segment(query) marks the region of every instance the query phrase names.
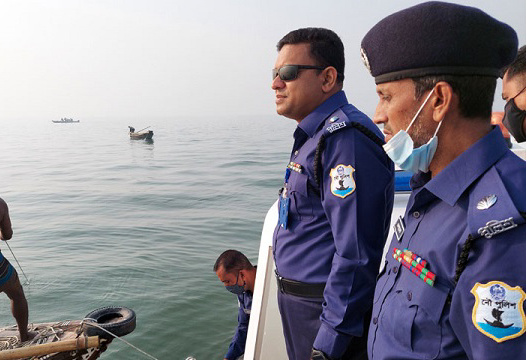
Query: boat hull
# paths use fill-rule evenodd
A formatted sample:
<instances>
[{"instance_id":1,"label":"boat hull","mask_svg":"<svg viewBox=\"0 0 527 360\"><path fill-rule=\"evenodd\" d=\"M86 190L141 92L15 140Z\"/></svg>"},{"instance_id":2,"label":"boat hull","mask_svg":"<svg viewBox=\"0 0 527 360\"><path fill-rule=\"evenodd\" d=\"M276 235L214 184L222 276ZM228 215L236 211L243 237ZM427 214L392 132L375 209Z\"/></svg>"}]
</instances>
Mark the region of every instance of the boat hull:
<instances>
[{"instance_id":1,"label":"boat hull","mask_svg":"<svg viewBox=\"0 0 527 360\"><path fill-rule=\"evenodd\" d=\"M149 130L151 131L139 133L130 133L130 138L133 140L151 140L154 134L153 131Z\"/></svg>"}]
</instances>

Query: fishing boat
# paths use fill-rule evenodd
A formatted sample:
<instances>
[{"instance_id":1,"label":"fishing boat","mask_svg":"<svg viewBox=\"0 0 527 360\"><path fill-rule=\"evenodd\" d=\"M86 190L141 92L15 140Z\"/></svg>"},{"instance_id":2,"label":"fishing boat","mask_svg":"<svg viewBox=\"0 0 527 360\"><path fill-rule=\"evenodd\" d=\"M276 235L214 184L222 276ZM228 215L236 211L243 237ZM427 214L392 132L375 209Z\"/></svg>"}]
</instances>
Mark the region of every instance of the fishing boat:
<instances>
[{"instance_id":1,"label":"fishing boat","mask_svg":"<svg viewBox=\"0 0 527 360\"><path fill-rule=\"evenodd\" d=\"M71 118L62 118L59 120L52 120L53 123L78 123L81 121L79 120L74 120Z\"/></svg>"},{"instance_id":2,"label":"fishing boat","mask_svg":"<svg viewBox=\"0 0 527 360\"><path fill-rule=\"evenodd\" d=\"M129 131L130 139L135 140L151 140L154 134L152 130L146 131L144 131L150 127L150 126L141 130L137 132L135 132L135 128L131 126L127 126L129 127Z\"/></svg>"},{"instance_id":3,"label":"fishing boat","mask_svg":"<svg viewBox=\"0 0 527 360\"><path fill-rule=\"evenodd\" d=\"M115 337L119 337L129 334L136 328L136 316L133 310L125 307L104 307L88 313L83 320L69 320L57 322L33 324L28 325L29 331L36 335L30 340L20 343L18 330L16 325L0 329L0 360L14 359L43 360L95 360L104 352Z\"/></svg>"}]
</instances>

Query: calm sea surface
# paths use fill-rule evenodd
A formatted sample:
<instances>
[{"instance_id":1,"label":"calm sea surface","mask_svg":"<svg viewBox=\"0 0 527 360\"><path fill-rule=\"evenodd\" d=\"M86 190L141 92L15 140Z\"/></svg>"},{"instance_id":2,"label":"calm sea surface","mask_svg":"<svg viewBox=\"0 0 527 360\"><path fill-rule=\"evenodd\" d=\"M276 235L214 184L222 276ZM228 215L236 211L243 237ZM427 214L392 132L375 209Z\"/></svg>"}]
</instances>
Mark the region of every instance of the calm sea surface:
<instances>
[{"instance_id":1,"label":"calm sea surface","mask_svg":"<svg viewBox=\"0 0 527 360\"><path fill-rule=\"evenodd\" d=\"M122 305L132 308L137 313L137 329L125 339L158 359L183 359L192 355L199 360L222 359L236 325L237 303L235 296L226 292L212 270L216 257L227 248L239 249L256 263L263 218L276 197L289 156L295 122L278 116L260 117L237 117L227 118L181 118L134 121L127 119L84 119L74 124L52 124L51 119L0 121L2 132L0 143L0 196L9 204L14 233L10 245L31 283L24 286L30 309L30 322L44 322L83 318L90 310L109 305ZM147 358L119 341L115 341L101 359L140 359ZM138 130L149 125L155 134L153 143L129 140L127 125L132 125ZM0 295L0 326L14 324L7 297ZM1 242L1 251L19 270L7 246Z\"/></svg>"}]
</instances>

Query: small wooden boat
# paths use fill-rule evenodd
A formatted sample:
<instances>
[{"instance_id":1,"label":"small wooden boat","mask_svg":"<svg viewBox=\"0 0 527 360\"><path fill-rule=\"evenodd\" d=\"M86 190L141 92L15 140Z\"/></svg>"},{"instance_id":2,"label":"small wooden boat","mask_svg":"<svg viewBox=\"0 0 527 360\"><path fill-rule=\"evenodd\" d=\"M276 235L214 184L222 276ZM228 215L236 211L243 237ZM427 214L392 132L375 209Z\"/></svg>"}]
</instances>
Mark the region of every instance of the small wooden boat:
<instances>
[{"instance_id":1,"label":"small wooden boat","mask_svg":"<svg viewBox=\"0 0 527 360\"><path fill-rule=\"evenodd\" d=\"M0 360L14 359L43 360L93 360L98 358L107 348L115 336L119 337L131 333L136 327L136 316L133 310L123 307L105 307L91 312L82 320L65 321L50 323L30 324L28 328L30 332L36 333L35 337L25 342L20 342L18 330L16 325L0 329Z\"/></svg>"},{"instance_id":2,"label":"small wooden boat","mask_svg":"<svg viewBox=\"0 0 527 360\"><path fill-rule=\"evenodd\" d=\"M154 134L152 130L146 131L145 131L148 127L137 132L135 132L135 128L128 126L129 128L129 134L131 139L134 140L151 140Z\"/></svg>"},{"instance_id":3,"label":"small wooden boat","mask_svg":"<svg viewBox=\"0 0 527 360\"><path fill-rule=\"evenodd\" d=\"M81 121L79 120L74 120L71 118L62 118L59 120L52 120L53 123L78 123Z\"/></svg>"}]
</instances>

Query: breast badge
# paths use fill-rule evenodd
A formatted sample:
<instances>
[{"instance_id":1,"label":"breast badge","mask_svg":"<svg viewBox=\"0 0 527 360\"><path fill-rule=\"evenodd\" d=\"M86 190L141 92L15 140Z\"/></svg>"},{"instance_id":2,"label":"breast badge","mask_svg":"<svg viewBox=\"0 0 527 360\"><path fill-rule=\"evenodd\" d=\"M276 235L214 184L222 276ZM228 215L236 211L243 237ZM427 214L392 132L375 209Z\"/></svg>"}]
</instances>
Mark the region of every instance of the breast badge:
<instances>
[{"instance_id":1,"label":"breast badge","mask_svg":"<svg viewBox=\"0 0 527 360\"><path fill-rule=\"evenodd\" d=\"M492 281L486 284L476 283L470 292L475 296L475 302L472 314L472 320L475 327L483 334L499 343L521 336L525 332L526 326L523 304L525 300L525 293L519 286L511 287L504 282L496 281Z\"/></svg>"},{"instance_id":2,"label":"breast badge","mask_svg":"<svg viewBox=\"0 0 527 360\"><path fill-rule=\"evenodd\" d=\"M356 187L355 182L353 176L355 169L350 165L344 165L340 164L333 168L332 168L330 172L331 182L331 190L332 194L343 199L354 192Z\"/></svg>"}]
</instances>

